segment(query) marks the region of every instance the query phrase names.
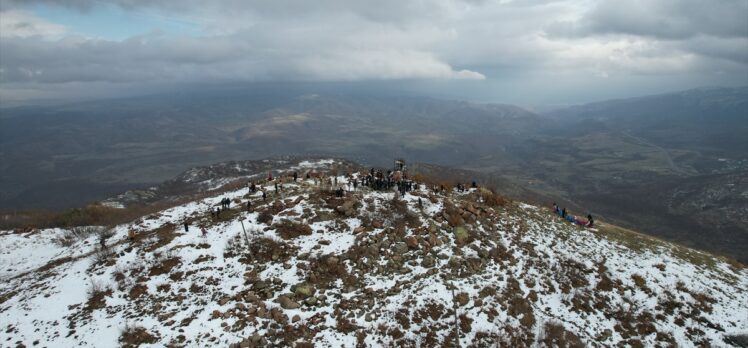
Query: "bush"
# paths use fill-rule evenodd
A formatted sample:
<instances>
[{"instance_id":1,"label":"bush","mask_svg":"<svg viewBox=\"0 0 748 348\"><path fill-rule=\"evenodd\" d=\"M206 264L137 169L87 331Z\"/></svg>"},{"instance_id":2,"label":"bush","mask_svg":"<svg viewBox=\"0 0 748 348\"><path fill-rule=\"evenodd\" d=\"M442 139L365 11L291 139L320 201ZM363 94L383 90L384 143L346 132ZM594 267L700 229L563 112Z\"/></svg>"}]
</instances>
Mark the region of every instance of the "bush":
<instances>
[{"instance_id":1,"label":"bush","mask_svg":"<svg viewBox=\"0 0 748 348\"><path fill-rule=\"evenodd\" d=\"M504 207L507 203L506 199L492 190L481 188L480 191L480 196L482 199L483 203L489 206L494 207Z\"/></svg>"},{"instance_id":2,"label":"bush","mask_svg":"<svg viewBox=\"0 0 748 348\"><path fill-rule=\"evenodd\" d=\"M257 218L257 223L270 224L273 220L273 214L269 211L267 209L260 212Z\"/></svg>"},{"instance_id":3,"label":"bush","mask_svg":"<svg viewBox=\"0 0 748 348\"><path fill-rule=\"evenodd\" d=\"M122 343L122 347L137 347L143 344L153 344L158 342L160 338L157 336L152 334L147 330L141 326L132 326L126 323L124 328L122 329L120 337L118 342Z\"/></svg>"}]
</instances>

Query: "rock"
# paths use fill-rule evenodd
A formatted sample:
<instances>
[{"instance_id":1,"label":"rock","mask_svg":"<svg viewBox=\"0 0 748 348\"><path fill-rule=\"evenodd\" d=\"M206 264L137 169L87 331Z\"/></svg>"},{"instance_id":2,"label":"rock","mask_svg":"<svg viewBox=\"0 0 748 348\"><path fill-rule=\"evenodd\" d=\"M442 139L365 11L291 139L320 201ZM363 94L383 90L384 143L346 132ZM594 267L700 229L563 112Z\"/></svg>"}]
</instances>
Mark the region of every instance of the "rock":
<instances>
[{"instance_id":1,"label":"rock","mask_svg":"<svg viewBox=\"0 0 748 348\"><path fill-rule=\"evenodd\" d=\"M315 291L315 290L312 286L304 284L295 287L293 290L296 297L304 299L309 297L313 295Z\"/></svg>"},{"instance_id":2,"label":"rock","mask_svg":"<svg viewBox=\"0 0 748 348\"><path fill-rule=\"evenodd\" d=\"M428 231L429 234L435 234L438 230L437 226L433 222L429 224Z\"/></svg>"},{"instance_id":3,"label":"rock","mask_svg":"<svg viewBox=\"0 0 748 348\"><path fill-rule=\"evenodd\" d=\"M434 266L435 264L435 258L430 255L428 255L424 257L421 263L421 266L425 268L430 268Z\"/></svg>"},{"instance_id":4,"label":"rock","mask_svg":"<svg viewBox=\"0 0 748 348\"><path fill-rule=\"evenodd\" d=\"M312 296L303 301L307 304L307 305L312 306L316 305L318 301L316 297Z\"/></svg>"},{"instance_id":5,"label":"rock","mask_svg":"<svg viewBox=\"0 0 748 348\"><path fill-rule=\"evenodd\" d=\"M278 309L276 308L272 308L270 312L272 319L279 323L284 324L288 321L288 317Z\"/></svg>"},{"instance_id":6,"label":"rock","mask_svg":"<svg viewBox=\"0 0 748 348\"><path fill-rule=\"evenodd\" d=\"M223 306L224 305L230 301L230 298L226 297L219 299L219 305Z\"/></svg>"},{"instance_id":7,"label":"rock","mask_svg":"<svg viewBox=\"0 0 748 348\"><path fill-rule=\"evenodd\" d=\"M382 222L380 220L376 220L372 222L372 227L377 228L381 228L382 226Z\"/></svg>"},{"instance_id":8,"label":"rock","mask_svg":"<svg viewBox=\"0 0 748 348\"><path fill-rule=\"evenodd\" d=\"M365 228L362 226L360 226L358 227L353 230L353 234L357 234L365 232Z\"/></svg>"},{"instance_id":9,"label":"rock","mask_svg":"<svg viewBox=\"0 0 748 348\"><path fill-rule=\"evenodd\" d=\"M469 235L467 231L464 227L458 227L454 228L454 234L456 241L457 244L464 244L469 239Z\"/></svg>"},{"instance_id":10,"label":"rock","mask_svg":"<svg viewBox=\"0 0 748 348\"><path fill-rule=\"evenodd\" d=\"M334 256L329 256L325 261L326 264L330 266L334 265L338 263L339 263L340 259L339 258Z\"/></svg>"},{"instance_id":11,"label":"rock","mask_svg":"<svg viewBox=\"0 0 748 348\"><path fill-rule=\"evenodd\" d=\"M332 243L328 240L321 240L320 239L319 244L324 245L329 245Z\"/></svg>"},{"instance_id":12,"label":"rock","mask_svg":"<svg viewBox=\"0 0 748 348\"><path fill-rule=\"evenodd\" d=\"M302 253L297 256L298 261L299 260L308 260L310 253Z\"/></svg>"},{"instance_id":13,"label":"rock","mask_svg":"<svg viewBox=\"0 0 748 348\"><path fill-rule=\"evenodd\" d=\"M419 244L417 238L414 236L408 236L406 237L405 238L405 242L409 249L417 249L419 248Z\"/></svg>"},{"instance_id":14,"label":"rock","mask_svg":"<svg viewBox=\"0 0 748 348\"><path fill-rule=\"evenodd\" d=\"M300 307L300 304L292 300L288 297L284 295L282 295L278 297L277 301L281 306L282 308L287 309L296 309Z\"/></svg>"},{"instance_id":15,"label":"rock","mask_svg":"<svg viewBox=\"0 0 748 348\"><path fill-rule=\"evenodd\" d=\"M404 254L408 251L408 247L406 243L400 242L399 242L394 245L393 250L394 251L396 255L400 255Z\"/></svg>"},{"instance_id":16,"label":"rock","mask_svg":"<svg viewBox=\"0 0 748 348\"><path fill-rule=\"evenodd\" d=\"M612 330L608 329L606 329L596 337L597 342L598 341L605 341L609 339L612 335Z\"/></svg>"},{"instance_id":17,"label":"rock","mask_svg":"<svg viewBox=\"0 0 748 348\"><path fill-rule=\"evenodd\" d=\"M456 295L455 296L454 301L461 307L466 306L469 301L469 296L467 293L463 292Z\"/></svg>"},{"instance_id":18,"label":"rock","mask_svg":"<svg viewBox=\"0 0 748 348\"><path fill-rule=\"evenodd\" d=\"M297 314L298 315L294 315L292 318L292 322L295 323L299 321L301 320L299 319L301 319L299 315Z\"/></svg>"}]
</instances>

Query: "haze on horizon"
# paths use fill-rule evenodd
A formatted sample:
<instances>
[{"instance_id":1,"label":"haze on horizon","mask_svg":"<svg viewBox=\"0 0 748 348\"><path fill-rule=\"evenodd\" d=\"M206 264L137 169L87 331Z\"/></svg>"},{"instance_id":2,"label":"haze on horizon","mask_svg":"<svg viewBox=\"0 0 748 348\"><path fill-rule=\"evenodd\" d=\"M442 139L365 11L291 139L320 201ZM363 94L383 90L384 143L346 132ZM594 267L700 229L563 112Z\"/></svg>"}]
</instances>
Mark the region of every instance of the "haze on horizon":
<instances>
[{"instance_id":1,"label":"haze on horizon","mask_svg":"<svg viewBox=\"0 0 748 348\"><path fill-rule=\"evenodd\" d=\"M735 86L748 84L748 0L660 0L654 1L514 0L492 1L470 0L350 2L337 0L252 2L240 1L76 0L61 2L46 0L0 0L0 105L33 104L40 100L71 100L105 98L166 92L174 89L258 83L315 83L407 92L433 96L534 106L566 105L605 99L644 95L705 86Z\"/></svg>"}]
</instances>

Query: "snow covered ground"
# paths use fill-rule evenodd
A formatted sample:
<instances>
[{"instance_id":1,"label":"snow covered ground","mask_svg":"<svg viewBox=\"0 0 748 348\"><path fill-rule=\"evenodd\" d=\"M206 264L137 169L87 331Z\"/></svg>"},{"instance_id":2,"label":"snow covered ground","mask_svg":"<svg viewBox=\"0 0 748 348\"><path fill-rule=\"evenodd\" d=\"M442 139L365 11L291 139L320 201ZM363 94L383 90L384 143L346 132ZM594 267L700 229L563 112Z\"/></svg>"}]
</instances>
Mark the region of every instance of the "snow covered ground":
<instances>
[{"instance_id":1,"label":"snow covered ground","mask_svg":"<svg viewBox=\"0 0 748 348\"><path fill-rule=\"evenodd\" d=\"M523 346L579 342L584 345L696 346L703 343L725 347L724 335L748 333L748 271L723 260L652 239L647 247L637 248L618 239L603 226L593 231L568 224L542 208L519 203L489 206L482 191L432 193L423 188L394 201L395 192L355 191L339 199L311 179L285 183L282 194L267 184L268 201L244 188L166 210L115 228L105 251L99 251L96 235L63 248L56 241L60 228L21 234L0 231L0 346L113 347L128 343L159 347L171 344L194 347L224 346L236 343L290 345L304 341L320 347L381 346L434 346L458 340L461 346ZM232 208L215 220L208 212L225 197L232 200ZM298 167L309 168L330 163L301 163ZM254 209L249 213L243 204L251 199ZM129 230L136 231L135 241L128 240ZM182 223L191 223L186 233Z\"/></svg>"}]
</instances>

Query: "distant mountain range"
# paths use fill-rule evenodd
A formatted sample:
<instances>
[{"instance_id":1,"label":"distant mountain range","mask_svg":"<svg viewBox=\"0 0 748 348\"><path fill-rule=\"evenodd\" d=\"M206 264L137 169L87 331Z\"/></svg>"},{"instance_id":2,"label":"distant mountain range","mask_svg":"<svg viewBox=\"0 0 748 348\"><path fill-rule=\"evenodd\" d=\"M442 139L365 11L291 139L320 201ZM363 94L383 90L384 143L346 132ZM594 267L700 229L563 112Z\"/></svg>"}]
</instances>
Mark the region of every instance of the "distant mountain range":
<instances>
[{"instance_id":1,"label":"distant mountain range","mask_svg":"<svg viewBox=\"0 0 748 348\"><path fill-rule=\"evenodd\" d=\"M0 112L0 208L4 210L71 207L133 189L154 186L190 168L219 162L287 155L334 155L370 165L389 166L394 157L402 157L413 163L429 163L423 169L447 167L466 172L511 191L516 197L547 204L551 201L601 216L611 221L669 239L748 260L742 251L748 249L748 174L748 87L705 89L588 104L536 115L513 105L483 104L429 98L262 91L172 95L89 102L60 106L4 108Z\"/></svg>"}]
</instances>

